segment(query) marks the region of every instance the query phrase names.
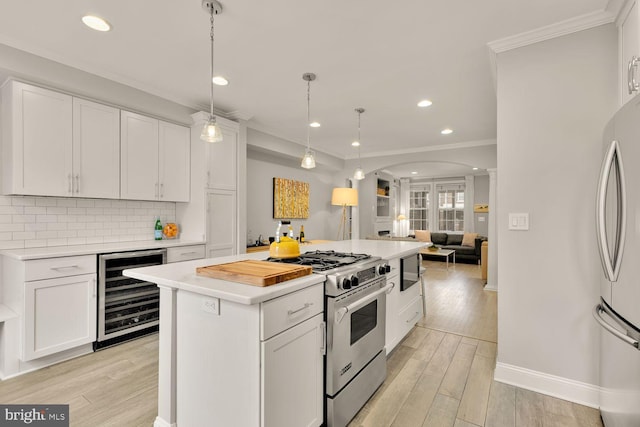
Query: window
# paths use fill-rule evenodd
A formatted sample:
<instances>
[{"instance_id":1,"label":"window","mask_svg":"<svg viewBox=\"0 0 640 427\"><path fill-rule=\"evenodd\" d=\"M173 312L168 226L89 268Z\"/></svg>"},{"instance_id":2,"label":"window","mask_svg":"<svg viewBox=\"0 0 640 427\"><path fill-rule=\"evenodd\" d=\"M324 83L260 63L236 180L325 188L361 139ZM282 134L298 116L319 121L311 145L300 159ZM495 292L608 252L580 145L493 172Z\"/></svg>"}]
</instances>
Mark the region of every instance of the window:
<instances>
[{"instance_id":1,"label":"window","mask_svg":"<svg viewBox=\"0 0 640 427\"><path fill-rule=\"evenodd\" d=\"M464 185L459 186L443 185L438 185L438 229L442 231L464 231Z\"/></svg>"},{"instance_id":2,"label":"window","mask_svg":"<svg viewBox=\"0 0 640 427\"><path fill-rule=\"evenodd\" d=\"M430 204L429 191L424 187L415 187L410 189L409 224L409 230L429 230L429 210Z\"/></svg>"}]
</instances>

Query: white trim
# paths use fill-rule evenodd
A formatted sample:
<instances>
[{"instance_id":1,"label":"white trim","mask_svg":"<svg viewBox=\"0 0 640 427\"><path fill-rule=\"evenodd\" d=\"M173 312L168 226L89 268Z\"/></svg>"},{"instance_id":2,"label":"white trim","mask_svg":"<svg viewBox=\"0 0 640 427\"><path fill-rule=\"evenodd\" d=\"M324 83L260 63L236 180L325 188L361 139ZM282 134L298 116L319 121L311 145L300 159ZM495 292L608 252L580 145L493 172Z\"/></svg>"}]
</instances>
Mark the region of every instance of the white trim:
<instances>
[{"instance_id":1,"label":"white trim","mask_svg":"<svg viewBox=\"0 0 640 427\"><path fill-rule=\"evenodd\" d=\"M563 21L511 36L491 42L487 44L493 52L498 53L518 48L539 42L570 34L602 25L614 22L616 17L612 12L605 10L601 10L574 17Z\"/></svg>"},{"instance_id":2,"label":"white trim","mask_svg":"<svg viewBox=\"0 0 640 427\"><path fill-rule=\"evenodd\" d=\"M516 366L498 362L495 369L494 378L497 381L558 398L594 408L599 408L599 387L595 385L569 379Z\"/></svg>"},{"instance_id":3,"label":"white trim","mask_svg":"<svg viewBox=\"0 0 640 427\"><path fill-rule=\"evenodd\" d=\"M489 139L487 140L483 140L455 143L443 145L429 146L406 149L382 151L365 154L360 155L363 158L375 158L395 155L412 154L435 151L449 150L488 146L497 144L497 139ZM346 159L356 158L351 155L344 158Z\"/></svg>"},{"instance_id":4,"label":"white trim","mask_svg":"<svg viewBox=\"0 0 640 427\"><path fill-rule=\"evenodd\" d=\"M497 91L497 54L543 41L585 30L609 23L615 22L620 12L620 7L619 0L611 0L605 10L595 11L552 24L487 43L489 50L489 56L494 85Z\"/></svg>"},{"instance_id":5,"label":"white trim","mask_svg":"<svg viewBox=\"0 0 640 427\"><path fill-rule=\"evenodd\" d=\"M154 421L153 427L175 427L178 425L175 423L171 424L160 417L158 415Z\"/></svg>"}]
</instances>

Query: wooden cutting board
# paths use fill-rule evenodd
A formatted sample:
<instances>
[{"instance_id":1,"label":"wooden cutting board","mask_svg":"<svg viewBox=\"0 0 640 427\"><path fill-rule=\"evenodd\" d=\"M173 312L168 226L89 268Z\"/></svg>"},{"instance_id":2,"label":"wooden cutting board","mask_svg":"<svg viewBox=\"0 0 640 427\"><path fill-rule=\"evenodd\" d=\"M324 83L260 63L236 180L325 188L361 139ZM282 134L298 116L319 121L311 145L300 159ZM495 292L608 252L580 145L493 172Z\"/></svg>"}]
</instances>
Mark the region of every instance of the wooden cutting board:
<instances>
[{"instance_id":1,"label":"wooden cutting board","mask_svg":"<svg viewBox=\"0 0 640 427\"><path fill-rule=\"evenodd\" d=\"M264 261L245 260L228 263L195 268L197 275L258 286L268 286L312 274L312 268L309 266L303 266L292 264Z\"/></svg>"}]
</instances>

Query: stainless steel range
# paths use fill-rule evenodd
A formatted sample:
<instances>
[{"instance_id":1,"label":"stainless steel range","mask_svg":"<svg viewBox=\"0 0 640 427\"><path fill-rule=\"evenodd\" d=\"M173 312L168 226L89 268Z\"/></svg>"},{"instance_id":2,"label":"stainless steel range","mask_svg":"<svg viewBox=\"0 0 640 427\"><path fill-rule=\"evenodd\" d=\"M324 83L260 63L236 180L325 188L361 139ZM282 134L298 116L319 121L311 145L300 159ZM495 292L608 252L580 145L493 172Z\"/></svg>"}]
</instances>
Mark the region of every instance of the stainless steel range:
<instances>
[{"instance_id":1,"label":"stainless steel range","mask_svg":"<svg viewBox=\"0 0 640 427\"><path fill-rule=\"evenodd\" d=\"M317 251L301 254L299 258L283 261L312 266L314 273L325 274L327 278L325 284L325 313L327 325L327 347L325 381L326 395L326 415L325 422L328 427L345 427L382 383L386 377L385 326L386 296L393 288L393 284L386 284L386 275L390 270L388 263L380 258L364 254L343 253L331 251Z\"/></svg>"}]
</instances>

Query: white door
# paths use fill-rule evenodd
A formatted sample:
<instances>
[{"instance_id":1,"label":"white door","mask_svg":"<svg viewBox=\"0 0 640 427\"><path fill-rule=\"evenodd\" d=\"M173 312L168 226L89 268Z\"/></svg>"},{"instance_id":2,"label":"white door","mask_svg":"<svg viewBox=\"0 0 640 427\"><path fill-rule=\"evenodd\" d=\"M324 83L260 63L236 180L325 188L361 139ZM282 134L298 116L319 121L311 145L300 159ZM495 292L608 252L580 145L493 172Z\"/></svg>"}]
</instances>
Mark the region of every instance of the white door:
<instances>
[{"instance_id":1,"label":"white door","mask_svg":"<svg viewBox=\"0 0 640 427\"><path fill-rule=\"evenodd\" d=\"M159 180L160 184L159 195L160 200L180 202L188 202L190 198L190 129L182 126L160 121L159 126Z\"/></svg>"},{"instance_id":2,"label":"white door","mask_svg":"<svg viewBox=\"0 0 640 427\"><path fill-rule=\"evenodd\" d=\"M236 214L236 192L227 190L210 190L207 194L207 237L206 250L208 258L222 256L233 255L237 253L236 248L237 223Z\"/></svg>"},{"instance_id":3,"label":"white door","mask_svg":"<svg viewBox=\"0 0 640 427\"><path fill-rule=\"evenodd\" d=\"M261 398L261 411L262 427L309 427L322 425L323 420L323 394L324 374L323 365L324 331L321 313L291 328L262 343Z\"/></svg>"},{"instance_id":4,"label":"white door","mask_svg":"<svg viewBox=\"0 0 640 427\"><path fill-rule=\"evenodd\" d=\"M96 274L87 274L75 276L26 282L25 287L24 330L22 360L27 361L96 341Z\"/></svg>"},{"instance_id":5,"label":"white door","mask_svg":"<svg viewBox=\"0 0 640 427\"><path fill-rule=\"evenodd\" d=\"M73 195L78 197L119 199L120 194L120 113L118 109L78 98L73 98Z\"/></svg>"},{"instance_id":6,"label":"white door","mask_svg":"<svg viewBox=\"0 0 640 427\"><path fill-rule=\"evenodd\" d=\"M213 188L234 190L237 186L237 164L238 134L237 130L230 129L224 126L220 126L223 134L223 141L216 143L207 143L207 184L208 188Z\"/></svg>"},{"instance_id":7,"label":"white door","mask_svg":"<svg viewBox=\"0 0 640 427\"><path fill-rule=\"evenodd\" d=\"M159 196L158 166L159 162L158 139L158 120L145 116L121 110L121 198L137 200L157 200Z\"/></svg>"},{"instance_id":8,"label":"white door","mask_svg":"<svg viewBox=\"0 0 640 427\"><path fill-rule=\"evenodd\" d=\"M13 110L15 114L13 126L14 136L13 150L16 161L14 176L14 189L17 193L26 195L69 196L70 192L72 157L72 97L67 95L17 82L13 82Z\"/></svg>"}]
</instances>

